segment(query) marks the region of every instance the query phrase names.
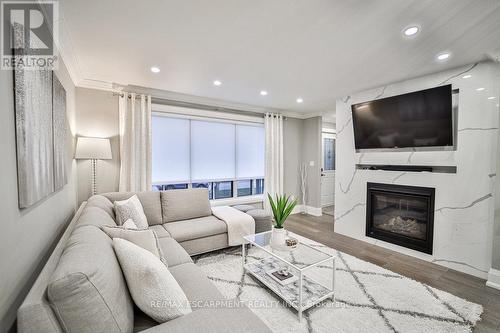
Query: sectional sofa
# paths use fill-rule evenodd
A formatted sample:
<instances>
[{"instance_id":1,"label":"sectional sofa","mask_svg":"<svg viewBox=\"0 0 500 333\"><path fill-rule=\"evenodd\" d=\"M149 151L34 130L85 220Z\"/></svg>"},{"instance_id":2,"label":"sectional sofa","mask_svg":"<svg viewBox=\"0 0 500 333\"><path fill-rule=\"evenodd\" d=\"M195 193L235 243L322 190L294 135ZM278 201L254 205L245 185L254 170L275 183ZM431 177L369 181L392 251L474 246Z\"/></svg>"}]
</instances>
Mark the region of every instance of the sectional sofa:
<instances>
[{"instance_id":1,"label":"sectional sofa","mask_svg":"<svg viewBox=\"0 0 500 333\"><path fill-rule=\"evenodd\" d=\"M50 258L18 312L18 333L32 332L43 333L54 332L103 333L154 332L270 332L268 327L246 307L234 302L226 302L224 297L193 262L189 256L227 247L227 228L224 222L212 215L206 189L195 189L159 192L113 193L93 196L81 206L57 245ZM191 313L164 323L159 324L147 316L134 306L118 261L113 250L112 241L99 227L106 225L116 225L113 201L127 199L136 193L142 205L150 228L158 235L158 242L170 270L191 303L197 304Z\"/></svg>"}]
</instances>

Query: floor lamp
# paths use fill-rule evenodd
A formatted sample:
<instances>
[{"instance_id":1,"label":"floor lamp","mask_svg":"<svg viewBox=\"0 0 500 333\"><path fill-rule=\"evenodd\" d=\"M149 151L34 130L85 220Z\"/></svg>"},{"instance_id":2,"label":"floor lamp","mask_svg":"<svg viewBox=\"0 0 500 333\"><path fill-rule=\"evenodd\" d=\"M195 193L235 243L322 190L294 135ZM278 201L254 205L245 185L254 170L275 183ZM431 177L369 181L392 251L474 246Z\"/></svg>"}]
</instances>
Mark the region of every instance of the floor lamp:
<instances>
[{"instance_id":1,"label":"floor lamp","mask_svg":"<svg viewBox=\"0 0 500 333\"><path fill-rule=\"evenodd\" d=\"M107 160L112 159L111 148L109 139L83 137L79 137L77 140L76 150L75 155L75 159L87 159L91 160L91 177L92 195L95 195L97 192L97 160Z\"/></svg>"}]
</instances>

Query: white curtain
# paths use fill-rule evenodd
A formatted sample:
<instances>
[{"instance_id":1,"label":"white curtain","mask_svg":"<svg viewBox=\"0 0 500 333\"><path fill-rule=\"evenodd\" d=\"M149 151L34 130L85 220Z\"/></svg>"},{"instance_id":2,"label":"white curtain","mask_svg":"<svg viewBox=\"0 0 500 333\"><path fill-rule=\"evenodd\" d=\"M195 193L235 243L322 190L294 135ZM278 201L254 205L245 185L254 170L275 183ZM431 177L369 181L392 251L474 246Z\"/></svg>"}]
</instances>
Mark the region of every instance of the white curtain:
<instances>
[{"instance_id":1,"label":"white curtain","mask_svg":"<svg viewBox=\"0 0 500 333\"><path fill-rule=\"evenodd\" d=\"M271 208L267 197L267 193L274 197L277 194L283 194L283 118L281 114L266 113L265 118L265 186L264 190L266 194L264 202L264 207L267 212L271 214Z\"/></svg>"},{"instance_id":2,"label":"white curtain","mask_svg":"<svg viewBox=\"0 0 500 333\"><path fill-rule=\"evenodd\" d=\"M120 142L120 156L121 160L120 173L119 191L151 191L152 187L151 182L152 166L151 145L151 96L147 95L139 95L125 93L119 97L119 120Z\"/></svg>"}]
</instances>

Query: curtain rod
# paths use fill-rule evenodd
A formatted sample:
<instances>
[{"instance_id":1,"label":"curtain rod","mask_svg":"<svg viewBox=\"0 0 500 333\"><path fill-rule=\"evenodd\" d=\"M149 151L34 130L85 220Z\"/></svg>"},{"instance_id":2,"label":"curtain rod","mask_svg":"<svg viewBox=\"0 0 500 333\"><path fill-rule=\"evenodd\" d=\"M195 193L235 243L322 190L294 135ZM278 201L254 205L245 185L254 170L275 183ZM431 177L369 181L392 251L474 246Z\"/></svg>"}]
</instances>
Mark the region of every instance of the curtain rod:
<instances>
[{"instance_id":1,"label":"curtain rod","mask_svg":"<svg viewBox=\"0 0 500 333\"><path fill-rule=\"evenodd\" d=\"M265 117L266 113L263 113L251 111L244 111L236 109L214 106L203 104L188 102L174 100L156 97L151 96L151 104L158 104L189 108L203 110L224 112L229 113L241 115L251 115L261 117ZM113 96L117 96L124 97L126 93L130 99L131 97L131 93L127 92L118 93L114 91ZM283 116L283 120L287 120L287 117Z\"/></svg>"}]
</instances>

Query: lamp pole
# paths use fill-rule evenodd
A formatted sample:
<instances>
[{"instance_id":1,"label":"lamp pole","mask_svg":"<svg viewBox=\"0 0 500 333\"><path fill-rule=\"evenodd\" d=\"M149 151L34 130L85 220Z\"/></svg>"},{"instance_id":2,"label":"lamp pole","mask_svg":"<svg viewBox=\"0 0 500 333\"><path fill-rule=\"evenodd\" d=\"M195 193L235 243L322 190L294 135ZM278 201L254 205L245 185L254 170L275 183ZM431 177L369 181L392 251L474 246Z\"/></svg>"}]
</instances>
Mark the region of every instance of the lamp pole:
<instances>
[{"instance_id":1,"label":"lamp pole","mask_svg":"<svg viewBox=\"0 0 500 333\"><path fill-rule=\"evenodd\" d=\"M92 195L98 194L97 193L97 180L96 182L97 174L97 159L93 158L92 160L91 158L91 189Z\"/></svg>"}]
</instances>

